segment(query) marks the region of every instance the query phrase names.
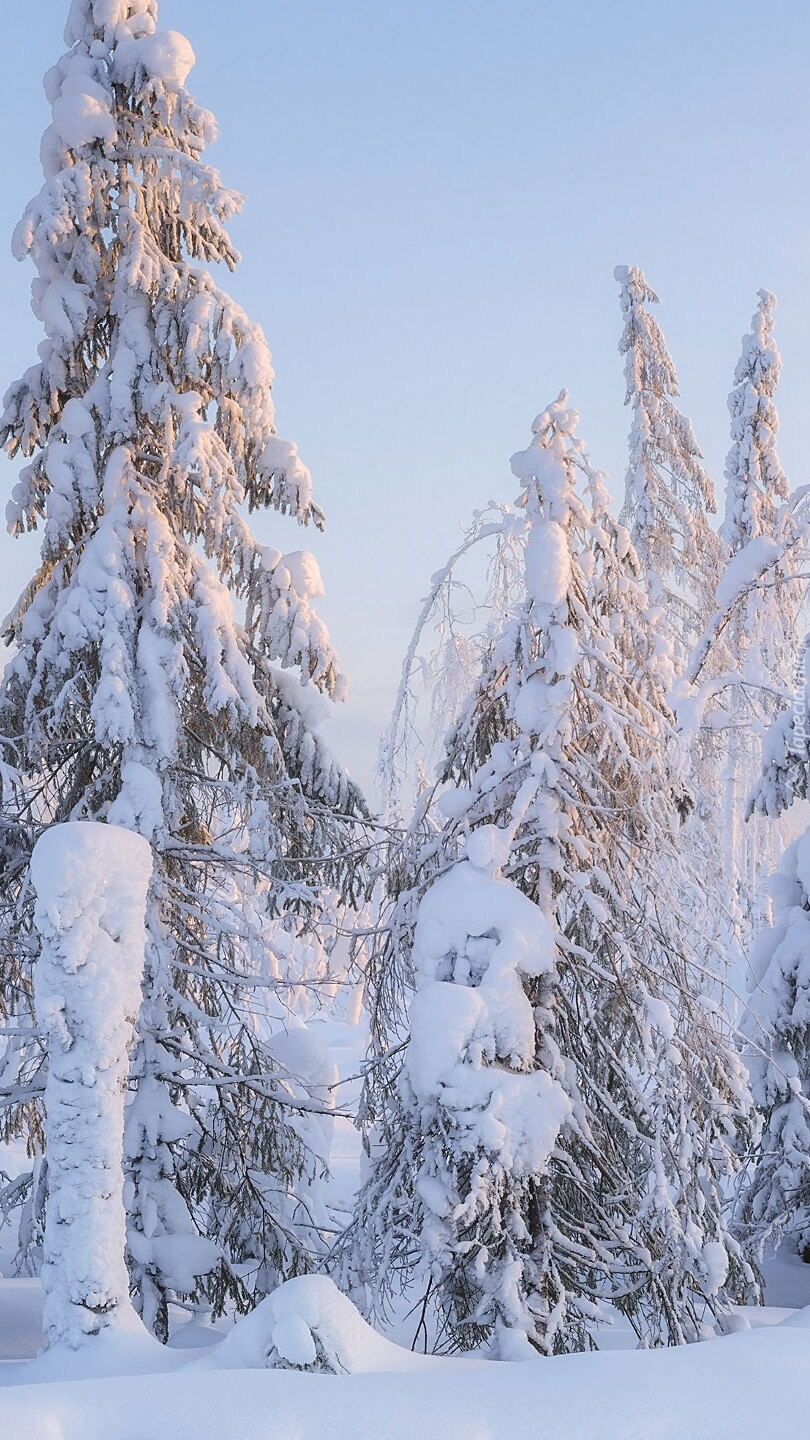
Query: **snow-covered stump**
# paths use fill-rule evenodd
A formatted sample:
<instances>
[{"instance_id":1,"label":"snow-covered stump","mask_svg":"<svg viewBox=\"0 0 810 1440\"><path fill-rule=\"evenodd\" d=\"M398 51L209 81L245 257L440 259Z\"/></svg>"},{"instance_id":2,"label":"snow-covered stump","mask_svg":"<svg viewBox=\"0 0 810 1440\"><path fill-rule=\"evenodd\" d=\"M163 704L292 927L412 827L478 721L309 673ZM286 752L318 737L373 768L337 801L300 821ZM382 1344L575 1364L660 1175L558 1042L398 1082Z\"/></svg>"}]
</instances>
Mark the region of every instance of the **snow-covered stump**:
<instances>
[{"instance_id":1,"label":"snow-covered stump","mask_svg":"<svg viewBox=\"0 0 810 1440\"><path fill-rule=\"evenodd\" d=\"M35 974L35 1009L48 1044L49 1070L45 1094L49 1190L46 1214L44 1280L44 1330L49 1344L78 1348L88 1336L132 1323L125 1255L125 1220L122 1164L125 1087L134 1020L138 1012L145 953L145 904L152 867L151 846L140 836L116 826L88 822L57 825L40 837L32 856L31 873L37 896L35 917L42 944Z\"/></svg>"}]
</instances>

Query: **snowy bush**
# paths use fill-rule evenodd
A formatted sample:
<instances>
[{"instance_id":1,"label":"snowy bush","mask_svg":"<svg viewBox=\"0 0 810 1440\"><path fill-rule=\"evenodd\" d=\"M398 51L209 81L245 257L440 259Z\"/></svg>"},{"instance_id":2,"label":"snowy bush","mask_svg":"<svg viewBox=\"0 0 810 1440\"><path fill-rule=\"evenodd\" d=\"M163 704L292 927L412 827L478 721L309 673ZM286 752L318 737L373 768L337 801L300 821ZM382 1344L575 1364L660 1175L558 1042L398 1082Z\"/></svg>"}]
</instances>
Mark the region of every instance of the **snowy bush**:
<instances>
[{"instance_id":1,"label":"snowy bush","mask_svg":"<svg viewBox=\"0 0 810 1440\"><path fill-rule=\"evenodd\" d=\"M351 1303L327 1276L307 1276L289 1281L263 1300L250 1315L239 1320L225 1340L204 1363L205 1368L255 1368L288 1369L311 1373L352 1374L388 1368L403 1368L411 1357L374 1332Z\"/></svg>"}]
</instances>

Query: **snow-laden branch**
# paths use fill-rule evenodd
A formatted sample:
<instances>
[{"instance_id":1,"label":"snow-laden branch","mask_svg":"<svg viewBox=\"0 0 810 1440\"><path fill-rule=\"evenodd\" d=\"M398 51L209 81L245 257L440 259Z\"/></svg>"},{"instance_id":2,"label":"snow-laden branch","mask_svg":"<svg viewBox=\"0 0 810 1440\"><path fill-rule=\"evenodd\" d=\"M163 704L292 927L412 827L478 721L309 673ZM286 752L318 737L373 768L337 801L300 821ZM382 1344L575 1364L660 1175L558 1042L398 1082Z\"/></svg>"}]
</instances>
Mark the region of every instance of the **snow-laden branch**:
<instances>
[{"instance_id":1,"label":"snow-laden branch","mask_svg":"<svg viewBox=\"0 0 810 1440\"><path fill-rule=\"evenodd\" d=\"M412 703L411 683L420 644L427 624L445 587L451 579L459 562L481 543L504 532L505 515L501 514L497 521L483 522L479 516L472 528L442 568L433 575L429 592L424 601L401 667L400 681L391 717L380 746L378 770L384 820L390 820L395 811L400 776L397 769L397 760L403 747L407 747L408 711Z\"/></svg>"},{"instance_id":2,"label":"snow-laden branch","mask_svg":"<svg viewBox=\"0 0 810 1440\"><path fill-rule=\"evenodd\" d=\"M713 647L740 605L748 596L759 590L810 578L801 568L807 547L807 525L809 517L805 503L810 492L810 487L804 487L793 497L789 509L790 528L780 541L760 535L752 540L730 561L717 592L717 608L695 647L683 679L694 686L699 681ZM798 563L791 566L791 560L798 556ZM784 574L774 574L781 568Z\"/></svg>"}]
</instances>

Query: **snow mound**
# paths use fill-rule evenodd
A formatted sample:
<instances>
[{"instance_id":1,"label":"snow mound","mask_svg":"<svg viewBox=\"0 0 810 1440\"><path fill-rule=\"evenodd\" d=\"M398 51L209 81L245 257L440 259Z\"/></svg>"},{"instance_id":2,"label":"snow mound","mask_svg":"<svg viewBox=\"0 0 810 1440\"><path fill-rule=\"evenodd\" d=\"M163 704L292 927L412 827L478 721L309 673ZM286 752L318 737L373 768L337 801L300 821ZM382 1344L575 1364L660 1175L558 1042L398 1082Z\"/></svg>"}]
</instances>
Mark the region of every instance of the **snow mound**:
<instances>
[{"instance_id":1,"label":"snow mound","mask_svg":"<svg viewBox=\"0 0 810 1440\"><path fill-rule=\"evenodd\" d=\"M570 1355L523 1364L419 1357L391 1345L375 1351L384 1364L364 1364L365 1371L390 1369L392 1352L403 1361L395 1368L408 1373L348 1374L335 1378L291 1372L217 1370L210 1356L177 1367L178 1355L166 1355L162 1373L133 1375L129 1367L106 1371L117 1379L80 1379L75 1369L50 1384L36 1361L37 1385L8 1384L13 1366L0 1368L0 1435L18 1440L144 1440L171 1435L173 1440L341 1440L501 1440L510 1434L533 1440L737 1440L779 1440L806 1435L810 1347L806 1312L791 1322L679 1349ZM324 1322L331 1313L345 1343L385 1346L348 1306L346 1325L331 1308L329 1284L316 1276L291 1282L271 1298L278 1303L285 1293L305 1294ZM306 1341L294 1317L304 1320L303 1307L290 1309L279 1328L279 1339L290 1349ZM100 1342L91 1351L112 1358L113 1344ZM232 1334L245 1333L246 1320Z\"/></svg>"},{"instance_id":2,"label":"snow mound","mask_svg":"<svg viewBox=\"0 0 810 1440\"><path fill-rule=\"evenodd\" d=\"M337 1375L404 1371L425 1367L432 1369L454 1363L416 1355L383 1338L368 1325L351 1301L342 1294L328 1276L314 1275L291 1279L260 1303L253 1312L239 1320L224 1341L209 1355L194 1363L202 1369L288 1369Z\"/></svg>"},{"instance_id":3,"label":"snow mound","mask_svg":"<svg viewBox=\"0 0 810 1440\"><path fill-rule=\"evenodd\" d=\"M121 1306L116 1318L116 1325L101 1331L79 1349L68 1343L55 1344L40 1352L34 1360L0 1364L0 1390L7 1386L9 1390L45 1387L64 1382L74 1385L78 1382L98 1380L108 1382L110 1377L139 1376L153 1377L178 1368L184 1358L159 1342L149 1333L131 1307ZM5 1427L2 1402L0 1405L0 1434L4 1439L23 1435L23 1431ZM48 1440L62 1432L32 1428L27 1433L27 1440L39 1440L40 1434Z\"/></svg>"}]
</instances>

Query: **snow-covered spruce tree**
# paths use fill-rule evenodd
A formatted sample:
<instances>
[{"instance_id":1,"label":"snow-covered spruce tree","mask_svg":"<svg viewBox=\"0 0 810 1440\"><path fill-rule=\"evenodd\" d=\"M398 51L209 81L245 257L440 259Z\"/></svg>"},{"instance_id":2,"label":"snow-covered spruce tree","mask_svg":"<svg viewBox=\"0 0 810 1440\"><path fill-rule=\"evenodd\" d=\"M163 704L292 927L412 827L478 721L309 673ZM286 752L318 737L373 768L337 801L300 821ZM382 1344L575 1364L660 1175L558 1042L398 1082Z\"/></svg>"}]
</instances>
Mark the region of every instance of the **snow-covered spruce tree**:
<instances>
[{"instance_id":1,"label":"snow-covered spruce tree","mask_svg":"<svg viewBox=\"0 0 810 1440\"><path fill-rule=\"evenodd\" d=\"M707 517L717 509L712 483L705 469L690 421L673 403L678 394L677 375L660 326L646 306L659 300L640 268L620 266L614 272L620 287L624 328L618 349L625 357L626 401L632 412L623 519L629 528L652 604L663 606L665 624L674 641L676 658L681 664L702 632L711 609L719 572L721 547Z\"/></svg>"},{"instance_id":2,"label":"snow-covered spruce tree","mask_svg":"<svg viewBox=\"0 0 810 1440\"><path fill-rule=\"evenodd\" d=\"M741 354L734 373L734 388L729 397L732 445L726 463L725 476L727 484L725 514L720 533L733 556L756 537L774 535L779 507L788 495L788 485L778 457L776 445L779 423L775 400L782 362L774 337L775 296L763 289L758 295L759 302L748 333L743 337Z\"/></svg>"},{"instance_id":3,"label":"snow-covered spruce tree","mask_svg":"<svg viewBox=\"0 0 810 1440\"><path fill-rule=\"evenodd\" d=\"M699 1333L705 1310L718 1317L756 1281L725 1221L723 1188L749 1138L750 1101L744 1072L720 1014L704 992L701 890L678 851L679 813L686 808L672 717L665 702L672 664L649 625L648 602L628 532L611 518L604 489L575 436L576 417L564 395L535 421L532 446L513 457L525 520L525 588L522 602L495 642L474 692L449 738L442 771L406 839L369 971L374 1044L365 1099L371 1164L339 1260L344 1281L372 1314L404 1290L440 1342L469 1346L489 1337L502 1356L530 1343L544 1353L587 1345L603 1299L615 1302L647 1343L680 1342ZM408 1021L401 998L415 988Z\"/></svg>"},{"instance_id":4,"label":"snow-covered spruce tree","mask_svg":"<svg viewBox=\"0 0 810 1440\"><path fill-rule=\"evenodd\" d=\"M684 672L714 610L716 589L722 570L724 547L707 518L716 509L714 491L689 421L674 403L678 393L677 375L660 326L647 307L659 301L640 268L616 267L624 326L618 350L625 356L626 402L632 412L624 505L621 517L629 528L651 603L658 613L653 622L671 641L676 678ZM723 859L721 820L725 795L722 778L726 759L724 741L707 723L695 729L693 721L700 712L692 694L678 694L678 720L691 736L690 787L694 805L684 833L684 844L716 900L717 932L728 952L734 952L739 921L734 905L726 898L727 880ZM721 647L715 646L705 661L704 682L729 669L729 654Z\"/></svg>"},{"instance_id":5,"label":"snow-covered spruce tree","mask_svg":"<svg viewBox=\"0 0 810 1440\"><path fill-rule=\"evenodd\" d=\"M243 1309L281 1278L308 1268L319 1241L313 1184L323 1170L324 1095L311 1087L303 1045L289 1069L282 1034L284 957L316 924L325 899L359 885L356 818L363 802L309 724L312 692L339 698L343 684L327 632L310 605L321 590L316 563L306 551L285 555L256 543L244 511L269 507L321 527L308 470L274 425L271 359L262 333L203 266L238 262L225 225L241 204L201 157L217 126L185 89L194 54L183 36L156 31L157 0L73 0L65 33L69 50L45 79L54 119L42 142L45 182L14 235L14 254L34 261L33 307L46 332L37 363L7 393L0 429L7 454L25 458L8 512L12 532L42 529L41 565L6 623L13 654L0 688L3 884L0 941L4 1035L0 1130L39 1145L44 1056L32 1018L31 973L35 950L27 860L39 831L50 824L87 818L127 826L150 840L154 854L146 977L131 1077L126 1139L130 1263L136 1301L148 1325L165 1337L168 1294L203 1291L218 1306L229 1293Z\"/></svg>"},{"instance_id":6,"label":"snow-covered spruce tree","mask_svg":"<svg viewBox=\"0 0 810 1440\"><path fill-rule=\"evenodd\" d=\"M726 509L720 533L729 555L717 592L715 609L728 618L713 640L724 659L703 687L702 707L715 733L724 736L725 748L724 846L730 891L739 912L746 946L753 929L768 918L767 900L762 894L762 880L777 867L779 848L775 827L756 815L745 824L746 801L761 770L763 734L789 702L797 648L797 615L803 585L791 577L791 553L779 556L791 519L787 515L788 485L777 454L778 415L775 402L781 362L774 338L774 296L762 290L749 334L744 336L729 403L732 445L726 463ZM765 564L768 568L766 583L750 585Z\"/></svg>"}]
</instances>

